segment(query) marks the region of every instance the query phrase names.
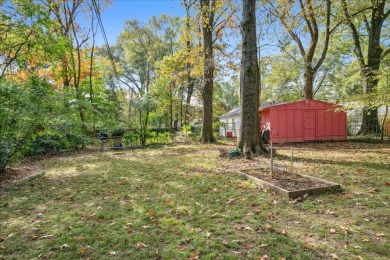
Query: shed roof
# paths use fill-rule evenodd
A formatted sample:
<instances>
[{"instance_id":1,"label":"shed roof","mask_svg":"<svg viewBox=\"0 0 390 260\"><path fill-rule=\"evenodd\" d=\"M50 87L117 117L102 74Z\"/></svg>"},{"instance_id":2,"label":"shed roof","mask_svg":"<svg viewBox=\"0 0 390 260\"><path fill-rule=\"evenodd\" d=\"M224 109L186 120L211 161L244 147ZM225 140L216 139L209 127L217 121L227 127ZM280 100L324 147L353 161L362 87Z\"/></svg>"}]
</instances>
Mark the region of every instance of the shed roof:
<instances>
[{"instance_id":1,"label":"shed roof","mask_svg":"<svg viewBox=\"0 0 390 260\"><path fill-rule=\"evenodd\" d=\"M290 102L282 102L273 104L266 106L260 108L260 110L266 110L272 108L279 107L285 105L295 104L303 102L312 102L325 104L330 106L334 106L341 107L341 105L335 103L318 100L313 100L315 99L310 100L304 99L306 100L301 100Z\"/></svg>"}]
</instances>

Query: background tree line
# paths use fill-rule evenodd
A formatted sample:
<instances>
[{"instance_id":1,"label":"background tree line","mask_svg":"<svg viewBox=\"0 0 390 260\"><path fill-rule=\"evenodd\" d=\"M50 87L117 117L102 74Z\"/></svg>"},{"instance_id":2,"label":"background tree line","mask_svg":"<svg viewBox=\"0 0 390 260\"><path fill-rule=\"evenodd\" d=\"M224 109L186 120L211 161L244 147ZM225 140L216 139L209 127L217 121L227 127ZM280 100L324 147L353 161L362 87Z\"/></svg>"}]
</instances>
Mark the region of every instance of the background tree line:
<instances>
[{"instance_id":1,"label":"background tree line","mask_svg":"<svg viewBox=\"0 0 390 260\"><path fill-rule=\"evenodd\" d=\"M178 128L195 123L202 123L200 142L215 142L214 130L218 125L218 115L240 105L240 62L242 49L243 21L242 8L249 5L234 1L206 0L182 0L185 17L159 16L144 22L129 18L115 45L97 47L95 37L102 29L100 14L113 3L107 0L65 0L10 1L2 0L0 14L0 170L4 170L9 163L22 156L84 148L103 128L107 131L126 130L129 137L145 145L153 130L166 131L167 140ZM389 4L385 0L357 1L299 0L295 1L275 0L255 1L257 36L255 40L259 65L258 83L261 88L261 101L291 101L304 98L341 101L363 109L361 135L374 132L382 125L377 113L377 106L390 104L390 88L388 84L390 56Z\"/></svg>"}]
</instances>

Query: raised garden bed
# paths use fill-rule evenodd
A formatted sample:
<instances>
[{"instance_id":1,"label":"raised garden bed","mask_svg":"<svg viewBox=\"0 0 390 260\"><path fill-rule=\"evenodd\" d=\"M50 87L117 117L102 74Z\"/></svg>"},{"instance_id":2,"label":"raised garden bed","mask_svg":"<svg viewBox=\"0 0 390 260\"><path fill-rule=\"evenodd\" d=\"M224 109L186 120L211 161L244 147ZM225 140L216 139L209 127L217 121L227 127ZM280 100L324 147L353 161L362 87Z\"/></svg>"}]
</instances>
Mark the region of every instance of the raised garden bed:
<instances>
[{"instance_id":1,"label":"raised garden bed","mask_svg":"<svg viewBox=\"0 0 390 260\"><path fill-rule=\"evenodd\" d=\"M275 172L273 178L269 171L256 169L246 169L248 170L238 171L237 172L255 181L260 183L267 188L276 191L277 193L290 198L295 198L305 194L313 195L318 194L329 191L340 190L340 185L336 183L306 175L288 172Z\"/></svg>"}]
</instances>

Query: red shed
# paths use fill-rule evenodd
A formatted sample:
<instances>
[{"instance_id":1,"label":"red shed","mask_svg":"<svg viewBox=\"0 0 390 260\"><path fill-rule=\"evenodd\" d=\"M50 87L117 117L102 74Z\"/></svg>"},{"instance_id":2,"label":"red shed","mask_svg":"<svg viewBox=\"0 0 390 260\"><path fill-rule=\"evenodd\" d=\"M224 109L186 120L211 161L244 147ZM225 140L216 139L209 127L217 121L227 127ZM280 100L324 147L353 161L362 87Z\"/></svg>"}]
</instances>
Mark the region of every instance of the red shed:
<instances>
[{"instance_id":1,"label":"red shed","mask_svg":"<svg viewBox=\"0 0 390 260\"><path fill-rule=\"evenodd\" d=\"M347 127L346 112L340 110L338 105L331 103L315 100L303 100L294 102L278 104L262 108L259 112L261 116L261 130L270 129L270 140L274 143L303 142L306 141L320 141L343 140L347 140Z\"/></svg>"}]
</instances>

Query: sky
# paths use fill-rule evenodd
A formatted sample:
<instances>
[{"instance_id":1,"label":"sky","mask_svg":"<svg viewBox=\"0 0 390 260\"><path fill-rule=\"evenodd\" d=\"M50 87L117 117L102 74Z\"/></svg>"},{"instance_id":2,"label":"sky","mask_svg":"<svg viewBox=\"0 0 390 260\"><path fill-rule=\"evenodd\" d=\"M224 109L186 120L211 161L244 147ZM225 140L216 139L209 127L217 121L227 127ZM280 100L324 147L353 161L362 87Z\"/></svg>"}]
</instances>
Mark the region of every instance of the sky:
<instances>
[{"instance_id":1,"label":"sky","mask_svg":"<svg viewBox=\"0 0 390 260\"><path fill-rule=\"evenodd\" d=\"M115 44L118 36L123 30L125 20L137 19L143 22L147 22L152 16L159 16L163 14L171 16L178 16L182 17L185 16L185 9L181 5L181 0L112 0L112 5L105 10L102 14L101 17L108 41L110 45ZM96 40L97 40L97 45L104 45L103 36L99 30Z\"/></svg>"}]
</instances>

